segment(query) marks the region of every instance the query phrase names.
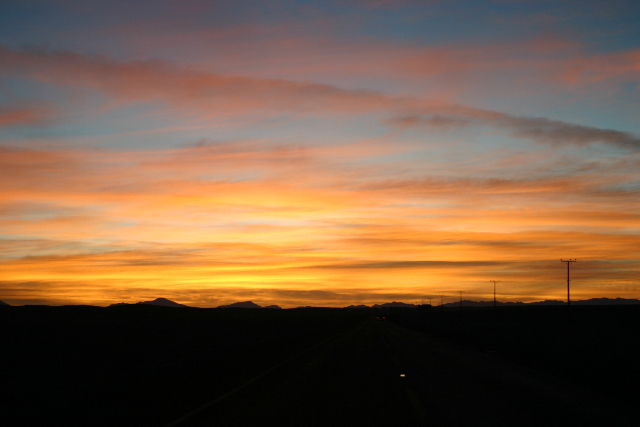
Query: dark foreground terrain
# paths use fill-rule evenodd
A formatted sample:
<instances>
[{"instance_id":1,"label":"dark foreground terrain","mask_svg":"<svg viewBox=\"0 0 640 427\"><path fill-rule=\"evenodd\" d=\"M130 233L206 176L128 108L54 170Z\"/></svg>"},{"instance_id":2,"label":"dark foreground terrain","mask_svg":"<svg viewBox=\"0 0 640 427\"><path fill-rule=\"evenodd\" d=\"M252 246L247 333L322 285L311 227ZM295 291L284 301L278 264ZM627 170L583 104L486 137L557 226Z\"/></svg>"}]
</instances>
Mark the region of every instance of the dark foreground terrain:
<instances>
[{"instance_id":1,"label":"dark foreground terrain","mask_svg":"<svg viewBox=\"0 0 640 427\"><path fill-rule=\"evenodd\" d=\"M13 425L103 425L162 426L207 400L224 393L272 366L337 333L351 327L365 317L362 313L343 310L317 309L295 310L170 308L140 305L106 308L80 306L50 307L43 306L3 307L0 311L2 352L0 356L1 402L0 425L9 420Z\"/></svg>"},{"instance_id":2,"label":"dark foreground terrain","mask_svg":"<svg viewBox=\"0 0 640 427\"><path fill-rule=\"evenodd\" d=\"M635 305L621 306L572 306L569 314L566 306L550 307L531 307L475 308L452 309L441 311L436 307L427 313L421 313L416 310L407 310L390 316L391 320L402 326L438 336L444 339L472 347L482 352L558 378L592 391L637 406L640 398L640 307Z\"/></svg>"},{"instance_id":3,"label":"dark foreground terrain","mask_svg":"<svg viewBox=\"0 0 640 427\"><path fill-rule=\"evenodd\" d=\"M319 425L431 425L435 426L512 425L637 425L638 379L640 307L576 307L569 322L562 307L425 311L413 309L386 310L326 309L267 310L259 309L176 309L150 306L98 307L3 307L0 311L2 331L1 377L2 425L121 425L144 426L264 425L302 426ZM388 320L375 320L380 313Z\"/></svg>"}]
</instances>

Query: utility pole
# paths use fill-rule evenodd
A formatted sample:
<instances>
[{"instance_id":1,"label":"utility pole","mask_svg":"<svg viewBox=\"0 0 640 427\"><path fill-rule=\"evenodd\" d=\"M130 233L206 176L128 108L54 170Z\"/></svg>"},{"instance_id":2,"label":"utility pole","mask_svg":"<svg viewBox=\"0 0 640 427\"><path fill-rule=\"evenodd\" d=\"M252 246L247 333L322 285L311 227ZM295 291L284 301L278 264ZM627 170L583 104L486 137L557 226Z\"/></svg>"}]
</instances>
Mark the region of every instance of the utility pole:
<instances>
[{"instance_id":1,"label":"utility pole","mask_svg":"<svg viewBox=\"0 0 640 427\"><path fill-rule=\"evenodd\" d=\"M443 305L443 295L442 294L440 295L441 299L441 308Z\"/></svg>"},{"instance_id":2,"label":"utility pole","mask_svg":"<svg viewBox=\"0 0 640 427\"><path fill-rule=\"evenodd\" d=\"M567 307L570 308L570 263L575 262L576 262L576 259L562 260L561 258L561 262L563 262L567 264Z\"/></svg>"},{"instance_id":3,"label":"utility pole","mask_svg":"<svg viewBox=\"0 0 640 427\"><path fill-rule=\"evenodd\" d=\"M432 306L432 298L430 297L428 297L429 301L429 305Z\"/></svg>"},{"instance_id":4,"label":"utility pole","mask_svg":"<svg viewBox=\"0 0 640 427\"><path fill-rule=\"evenodd\" d=\"M464 291L458 291L460 295L460 310L462 310L462 292Z\"/></svg>"},{"instance_id":5,"label":"utility pole","mask_svg":"<svg viewBox=\"0 0 640 427\"><path fill-rule=\"evenodd\" d=\"M493 282L494 286L494 305L493 303L495 309L496 306L496 283L500 282L501 281L491 280L489 281L492 282Z\"/></svg>"}]
</instances>

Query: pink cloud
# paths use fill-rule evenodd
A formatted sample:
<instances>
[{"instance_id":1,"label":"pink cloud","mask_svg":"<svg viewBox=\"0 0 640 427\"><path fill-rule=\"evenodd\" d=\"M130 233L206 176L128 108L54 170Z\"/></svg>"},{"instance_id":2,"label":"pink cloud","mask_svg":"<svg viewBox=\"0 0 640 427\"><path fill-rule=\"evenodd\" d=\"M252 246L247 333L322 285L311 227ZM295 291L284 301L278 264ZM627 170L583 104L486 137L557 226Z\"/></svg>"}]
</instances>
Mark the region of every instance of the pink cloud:
<instances>
[{"instance_id":1,"label":"pink cloud","mask_svg":"<svg viewBox=\"0 0 640 427\"><path fill-rule=\"evenodd\" d=\"M20 108L0 108L0 127L20 125L37 125L45 123L51 116L52 112L47 109L28 107L24 107Z\"/></svg>"},{"instance_id":2,"label":"pink cloud","mask_svg":"<svg viewBox=\"0 0 640 427\"><path fill-rule=\"evenodd\" d=\"M314 112L341 111L370 111L389 103L383 96L363 91L347 91L328 85L277 80L268 80L198 72L173 67L158 61L116 62L103 57L93 57L71 53L51 53L43 51L16 51L4 48L0 52L3 63L1 71L22 76L29 76L40 81L101 90L115 96L122 102L164 102L184 107L195 106L201 110L221 113L277 110L282 111Z\"/></svg>"},{"instance_id":3,"label":"pink cloud","mask_svg":"<svg viewBox=\"0 0 640 427\"><path fill-rule=\"evenodd\" d=\"M87 87L106 92L122 102L159 102L185 109L189 109L207 117L223 117L230 114L281 114L285 113L327 115L376 113L397 116L396 123L403 126L418 124L440 127L488 126L509 132L512 136L528 138L554 144L570 143L580 145L598 142L632 148L640 147L640 140L636 135L614 130L575 125L560 121L543 118L520 117L493 111L408 97L396 97L374 92L343 89L329 85L222 75L181 69L156 61L115 62L106 58L67 53L50 53L42 51L16 51L4 48L0 50L4 72L28 75L38 80L73 86Z\"/></svg>"},{"instance_id":4,"label":"pink cloud","mask_svg":"<svg viewBox=\"0 0 640 427\"><path fill-rule=\"evenodd\" d=\"M640 50L629 50L631 51L621 52L611 54L589 55L581 55L568 59L557 74L557 78L561 81L569 83L573 85L591 85L610 80L633 81L638 82L640 79Z\"/></svg>"}]
</instances>

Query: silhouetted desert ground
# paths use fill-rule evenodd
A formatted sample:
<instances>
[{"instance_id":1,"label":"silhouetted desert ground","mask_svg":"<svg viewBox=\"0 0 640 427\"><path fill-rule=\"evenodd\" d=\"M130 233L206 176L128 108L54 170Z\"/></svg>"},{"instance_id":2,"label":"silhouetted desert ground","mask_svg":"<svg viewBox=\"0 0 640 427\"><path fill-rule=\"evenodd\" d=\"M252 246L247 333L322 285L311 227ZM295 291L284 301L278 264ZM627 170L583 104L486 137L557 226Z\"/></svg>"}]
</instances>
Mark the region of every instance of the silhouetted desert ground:
<instances>
[{"instance_id":1,"label":"silhouetted desert ground","mask_svg":"<svg viewBox=\"0 0 640 427\"><path fill-rule=\"evenodd\" d=\"M0 308L3 349L1 360L3 425L114 425L163 426L285 360L325 340L329 343L264 377L219 405L190 418L183 425L240 425L265 422L272 416L289 423L295 418L303 425L360 425L397 421L402 425L422 425L416 416L421 410L429 425L457 425L451 413L472 405L469 398L485 390L499 397L485 402L512 410L508 392L503 403L501 388L514 382L510 378L492 385L486 378L481 383L469 377L469 388L458 395L456 387L465 388L466 377L445 357L451 348L396 326L401 326L480 350L480 368L466 366L473 372L505 362L525 366L535 379L538 373L563 380L604 397L612 397L633 406L640 395L634 388L638 383L640 307L573 307L571 321L567 320L565 307L487 308L461 310L371 309L193 309L133 305L107 308L75 306L59 307L28 306ZM553 401L538 385L531 401L514 397L514 408L509 417L528 417ZM548 413L555 418L565 412L561 403ZM407 380L398 378L400 370L415 373ZM478 360L476 353L463 351L465 360ZM546 415L538 414L533 425L546 421ZM425 407L417 409L412 400L421 399ZM374 319L382 312L388 320L382 323ZM568 420L581 410L577 406L570 411ZM570 387L560 392L565 397L572 393ZM481 411L484 405L476 402L476 411ZM519 373L507 366L504 371Z\"/></svg>"},{"instance_id":2,"label":"silhouetted desert ground","mask_svg":"<svg viewBox=\"0 0 640 427\"><path fill-rule=\"evenodd\" d=\"M445 339L475 348L486 353L553 376L606 396L610 396L634 406L640 401L640 363L640 307L636 305L620 306L572 306L569 314L566 306L554 306L498 307L495 311L492 307L474 308L464 306L462 310L452 308L440 310L436 306L430 311L407 310L390 312L387 318L401 326L432 334Z\"/></svg>"},{"instance_id":3,"label":"silhouetted desert ground","mask_svg":"<svg viewBox=\"0 0 640 427\"><path fill-rule=\"evenodd\" d=\"M360 321L369 315L356 310L321 309L279 310L257 309L216 309L170 308L135 305L105 308L82 306L51 307L41 306L3 307L0 311L3 350L0 356L1 399L5 408L0 416L4 425L164 425L192 408L194 404L223 393L292 355Z\"/></svg>"}]
</instances>

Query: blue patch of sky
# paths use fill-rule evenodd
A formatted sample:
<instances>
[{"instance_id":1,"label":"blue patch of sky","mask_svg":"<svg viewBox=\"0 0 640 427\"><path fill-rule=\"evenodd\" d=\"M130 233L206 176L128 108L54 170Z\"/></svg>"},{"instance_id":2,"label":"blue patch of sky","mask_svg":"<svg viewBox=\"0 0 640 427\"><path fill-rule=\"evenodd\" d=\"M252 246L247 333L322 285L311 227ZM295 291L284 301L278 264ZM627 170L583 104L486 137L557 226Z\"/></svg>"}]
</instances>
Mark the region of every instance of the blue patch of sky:
<instances>
[{"instance_id":1,"label":"blue patch of sky","mask_svg":"<svg viewBox=\"0 0 640 427\"><path fill-rule=\"evenodd\" d=\"M58 28L64 28L65 23L65 19L64 15L60 13L60 9L57 5L49 3L30 1L10 2L4 1L0 3L0 43L11 46L20 46L24 44L41 43L48 38L42 37L49 31L50 23L55 21Z\"/></svg>"},{"instance_id":2,"label":"blue patch of sky","mask_svg":"<svg viewBox=\"0 0 640 427\"><path fill-rule=\"evenodd\" d=\"M140 105L119 106L119 108L109 110L104 112L100 112L101 100L93 98L82 107L87 113L64 118L64 120L44 126L13 130L14 136L19 136L24 139L37 138L46 138L57 140L73 139L79 142L86 137L85 143L96 137L121 133L133 132L159 125L166 126L166 121L155 117L140 117ZM131 139L120 138L121 143L125 146L131 143ZM102 94L96 96L102 99Z\"/></svg>"},{"instance_id":3,"label":"blue patch of sky","mask_svg":"<svg viewBox=\"0 0 640 427\"><path fill-rule=\"evenodd\" d=\"M120 107L95 116L86 116L79 120L67 121L38 128L31 127L10 129L4 132L4 138L47 138L53 141L72 141L76 144L114 149L131 149L135 150L156 149L166 149L193 146L199 141L203 140L211 142L242 141L262 141L305 146L343 144L381 136L386 131L384 126L377 121L364 117L337 123L335 118L282 116L262 120L258 118L249 124L243 120L236 123L231 119L186 120L179 116L173 117L164 110L141 104Z\"/></svg>"},{"instance_id":4,"label":"blue patch of sky","mask_svg":"<svg viewBox=\"0 0 640 427\"><path fill-rule=\"evenodd\" d=\"M406 40L428 45L433 44L466 43L470 41L474 43L490 41L529 39L536 33L536 29L514 28L497 24L492 18L492 14L498 12L506 12L505 8L484 2L472 1L458 1L456 2L443 2L426 5L415 8L378 9L370 13L365 29L365 33L373 37L389 40ZM541 7L529 7L534 11Z\"/></svg>"},{"instance_id":5,"label":"blue patch of sky","mask_svg":"<svg viewBox=\"0 0 640 427\"><path fill-rule=\"evenodd\" d=\"M130 24L151 19L155 16L165 13L162 7L153 7L152 2L141 1L131 2L118 2L90 1L63 3L24 0L19 2L1 2L0 17L0 43L15 48L26 46L44 47L54 51L58 50L102 54L106 52L118 58L119 49L110 39L115 38L107 32L115 26Z\"/></svg>"},{"instance_id":6,"label":"blue patch of sky","mask_svg":"<svg viewBox=\"0 0 640 427\"><path fill-rule=\"evenodd\" d=\"M67 93L62 87L46 82L40 82L32 79L28 79L17 77L2 76L0 83L0 102L7 104L17 102L27 102L31 100L40 101L57 101L61 98L67 98Z\"/></svg>"},{"instance_id":7,"label":"blue patch of sky","mask_svg":"<svg viewBox=\"0 0 640 427\"><path fill-rule=\"evenodd\" d=\"M640 45L640 3L635 0L620 0L605 2L595 0L584 2L569 2L565 4L559 3L558 16L572 17L563 23L561 27L557 29L559 33L566 31L569 36L578 37L580 41L588 45L591 51L603 53L632 49L637 49Z\"/></svg>"},{"instance_id":8,"label":"blue patch of sky","mask_svg":"<svg viewBox=\"0 0 640 427\"><path fill-rule=\"evenodd\" d=\"M613 185L605 186L601 187L601 191L606 192L615 192L630 193L634 193L640 195L640 181L636 180L634 181L630 181Z\"/></svg>"},{"instance_id":9,"label":"blue patch of sky","mask_svg":"<svg viewBox=\"0 0 640 427\"><path fill-rule=\"evenodd\" d=\"M289 8L285 7L280 3L247 1L228 1L205 3L180 2L151 0L137 0L133 2L126 0L69 2L70 4L24 0L19 2L0 2L0 42L14 47L29 44L37 45L62 42L68 46L84 44L82 40L66 39L69 35L81 33L89 40L96 44L104 31L119 25L142 23L162 24L164 28L179 27L193 29L231 27L248 23L277 24L302 16L290 11L294 5Z\"/></svg>"},{"instance_id":10,"label":"blue patch of sky","mask_svg":"<svg viewBox=\"0 0 640 427\"><path fill-rule=\"evenodd\" d=\"M586 42L591 48L604 52L637 48L640 37L640 26L636 25L640 18L640 2L623 0L611 2L560 2L542 1L520 2L485 2L471 1L437 2L421 5L413 3L409 6L385 7L373 9L353 9L347 6L340 9L325 7L328 13L351 14L366 21L363 29L365 34L378 39L412 41L419 44L430 44L508 42L532 39L541 36L557 34L570 39Z\"/></svg>"},{"instance_id":11,"label":"blue patch of sky","mask_svg":"<svg viewBox=\"0 0 640 427\"><path fill-rule=\"evenodd\" d=\"M192 8L188 1L179 6L169 1L138 0L134 2L126 1L87 1L66 5L38 1L2 2L0 12L0 43L16 46L28 44L57 43L67 35L79 31L95 43L101 31L122 24L141 22L164 22L164 27L181 26L192 29L230 27L243 24L277 25L283 22L303 21L317 16L308 10L320 10L328 16L341 17L352 17L353 31L347 23L344 29L357 34L364 33L377 38L415 40L431 43L489 40L514 40L530 38L539 32L572 33L579 32L581 37L608 50L610 44L622 48L636 47L640 33L640 28L637 24L640 14L640 5L637 1L595 2L488 2L468 1L415 3L374 8L365 8L348 2L306 1L265 2L245 1L213 2L209 5ZM544 26L535 21L527 24L527 17L542 14L557 18L557 23ZM71 45L84 42L70 39L65 42ZM362 20L366 22L364 28L359 25ZM516 24L509 21L513 16Z\"/></svg>"}]
</instances>

